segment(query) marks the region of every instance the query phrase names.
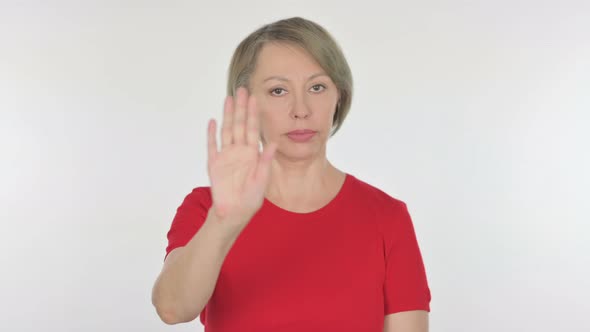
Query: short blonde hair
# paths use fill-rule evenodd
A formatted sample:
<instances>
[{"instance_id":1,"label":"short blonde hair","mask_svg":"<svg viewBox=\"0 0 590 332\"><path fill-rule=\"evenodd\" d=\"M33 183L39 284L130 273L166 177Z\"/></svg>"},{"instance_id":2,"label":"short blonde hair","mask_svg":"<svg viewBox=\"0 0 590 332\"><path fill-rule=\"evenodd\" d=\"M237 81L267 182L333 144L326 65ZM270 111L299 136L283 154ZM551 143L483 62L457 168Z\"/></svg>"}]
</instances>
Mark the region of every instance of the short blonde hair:
<instances>
[{"instance_id":1,"label":"short blonde hair","mask_svg":"<svg viewBox=\"0 0 590 332\"><path fill-rule=\"evenodd\" d=\"M228 72L227 95L234 96L238 87L244 86L250 91L249 84L250 78L255 69L258 54L266 42L282 42L291 43L301 47L313 57L335 84L340 95L334 116L331 137L340 129L349 111L352 99L353 85L352 75L348 64L340 47L331 35L321 26L309 20L299 17L292 17L267 24L257 29L240 42L233 54Z\"/></svg>"}]
</instances>

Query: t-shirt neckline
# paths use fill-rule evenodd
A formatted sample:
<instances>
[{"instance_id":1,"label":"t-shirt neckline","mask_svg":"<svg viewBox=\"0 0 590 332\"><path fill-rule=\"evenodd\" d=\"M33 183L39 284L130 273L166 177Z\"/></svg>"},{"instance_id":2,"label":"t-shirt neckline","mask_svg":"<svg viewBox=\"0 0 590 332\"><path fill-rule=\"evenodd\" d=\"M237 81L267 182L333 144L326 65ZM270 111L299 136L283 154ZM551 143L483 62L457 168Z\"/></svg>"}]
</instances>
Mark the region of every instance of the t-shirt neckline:
<instances>
[{"instance_id":1,"label":"t-shirt neckline","mask_svg":"<svg viewBox=\"0 0 590 332\"><path fill-rule=\"evenodd\" d=\"M267 206L273 213L277 213L287 217L294 218L298 218L305 219L325 214L338 205L340 201L344 199L351 181L352 181L352 175L344 171L345 177L343 183L340 188L336 195L327 203L323 206L313 211L301 213L288 210L282 208L272 202L265 197L264 198L263 206Z\"/></svg>"}]
</instances>

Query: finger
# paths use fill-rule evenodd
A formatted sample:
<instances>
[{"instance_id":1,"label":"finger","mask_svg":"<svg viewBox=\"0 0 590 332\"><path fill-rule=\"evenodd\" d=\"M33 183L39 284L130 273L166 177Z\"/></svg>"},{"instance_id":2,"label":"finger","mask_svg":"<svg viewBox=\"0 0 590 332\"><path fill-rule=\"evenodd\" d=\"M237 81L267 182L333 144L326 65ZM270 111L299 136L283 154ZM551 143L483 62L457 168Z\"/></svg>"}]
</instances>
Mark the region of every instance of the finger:
<instances>
[{"instance_id":1,"label":"finger","mask_svg":"<svg viewBox=\"0 0 590 332\"><path fill-rule=\"evenodd\" d=\"M270 175L271 162L274 157L277 147L277 143L270 143L266 145L262 153L261 158L258 164L256 172L256 178L259 183L267 183Z\"/></svg>"},{"instance_id":2,"label":"finger","mask_svg":"<svg viewBox=\"0 0 590 332\"><path fill-rule=\"evenodd\" d=\"M216 122L214 119L210 119L208 125L208 160L211 161L215 158L218 152L217 142L216 137Z\"/></svg>"},{"instance_id":3,"label":"finger","mask_svg":"<svg viewBox=\"0 0 590 332\"><path fill-rule=\"evenodd\" d=\"M232 136L233 108L233 100L232 96L226 96L224 104L224 109L222 127L221 131L222 141L222 149L227 146L232 144Z\"/></svg>"},{"instance_id":4,"label":"finger","mask_svg":"<svg viewBox=\"0 0 590 332\"><path fill-rule=\"evenodd\" d=\"M258 148L259 140L258 112L255 98L252 96L250 96L248 104L247 117L247 131L246 136L247 140L247 144Z\"/></svg>"},{"instance_id":5,"label":"finger","mask_svg":"<svg viewBox=\"0 0 590 332\"><path fill-rule=\"evenodd\" d=\"M245 123L246 111L248 96L246 89L240 86L236 92L236 101L235 105L234 116L232 125L233 129L233 144L245 144Z\"/></svg>"}]
</instances>

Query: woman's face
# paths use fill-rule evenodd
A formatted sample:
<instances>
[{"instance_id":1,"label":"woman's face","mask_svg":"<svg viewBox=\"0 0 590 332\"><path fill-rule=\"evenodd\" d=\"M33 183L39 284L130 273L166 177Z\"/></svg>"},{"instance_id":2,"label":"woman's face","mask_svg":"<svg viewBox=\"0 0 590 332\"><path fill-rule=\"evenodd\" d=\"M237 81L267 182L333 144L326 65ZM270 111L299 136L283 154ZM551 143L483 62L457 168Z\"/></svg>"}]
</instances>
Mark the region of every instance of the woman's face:
<instances>
[{"instance_id":1,"label":"woman's face","mask_svg":"<svg viewBox=\"0 0 590 332\"><path fill-rule=\"evenodd\" d=\"M267 43L261 50L258 57L255 71L250 79L250 93L255 96L260 118L260 126L263 142L278 142L277 154L294 160L314 158L325 154L325 149L332 125L334 115L339 97L339 93L335 85L330 78L308 53L302 48L288 44L279 44ZM287 135L290 131L308 129L316 132L309 140L302 142L296 140Z\"/></svg>"}]
</instances>

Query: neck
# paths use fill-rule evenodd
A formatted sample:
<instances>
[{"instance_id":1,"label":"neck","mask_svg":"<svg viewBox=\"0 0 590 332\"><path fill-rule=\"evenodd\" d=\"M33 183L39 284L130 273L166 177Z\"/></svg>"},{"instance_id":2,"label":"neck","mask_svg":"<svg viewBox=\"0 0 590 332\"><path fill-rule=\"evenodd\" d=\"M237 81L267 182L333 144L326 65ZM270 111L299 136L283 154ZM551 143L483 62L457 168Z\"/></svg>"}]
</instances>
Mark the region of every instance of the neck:
<instances>
[{"instance_id":1,"label":"neck","mask_svg":"<svg viewBox=\"0 0 590 332\"><path fill-rule=\"evenodd\" d=\"M266 191L266 196L274 198L278 200L290 199L298 197L311 197L318 193L325 191L333 181L334 177L341 173L324 156L311 160L289 160L283 159L278 156L273 161L271 165L271 175L269 184Z\"/></svg>"}]
</instances>

